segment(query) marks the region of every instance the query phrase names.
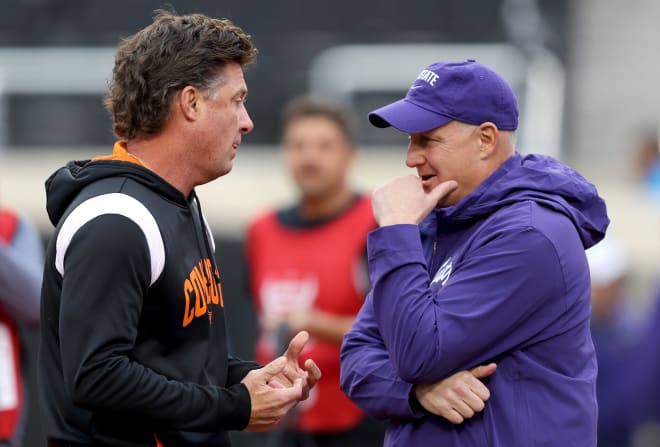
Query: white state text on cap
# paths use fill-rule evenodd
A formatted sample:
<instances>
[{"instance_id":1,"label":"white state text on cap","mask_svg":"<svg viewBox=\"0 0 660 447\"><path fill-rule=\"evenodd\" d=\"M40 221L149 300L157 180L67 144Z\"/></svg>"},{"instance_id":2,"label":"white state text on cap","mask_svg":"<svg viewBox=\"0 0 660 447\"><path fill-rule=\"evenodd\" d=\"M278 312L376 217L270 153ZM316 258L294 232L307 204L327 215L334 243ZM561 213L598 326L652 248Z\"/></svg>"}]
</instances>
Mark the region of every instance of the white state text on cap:
<instances>
[{"instance_id":1,"label":"white state text on cap","mask_svg":"<svg viewBox=\"0 0 660 447\"><path fill-rule=\"evenodd\" d=\"M438 78L437 74L429 70L424 69L419 75L417 79L423 80L424 81L428 83L429 85L434 86Z\"/></svg>"}]
</instances>

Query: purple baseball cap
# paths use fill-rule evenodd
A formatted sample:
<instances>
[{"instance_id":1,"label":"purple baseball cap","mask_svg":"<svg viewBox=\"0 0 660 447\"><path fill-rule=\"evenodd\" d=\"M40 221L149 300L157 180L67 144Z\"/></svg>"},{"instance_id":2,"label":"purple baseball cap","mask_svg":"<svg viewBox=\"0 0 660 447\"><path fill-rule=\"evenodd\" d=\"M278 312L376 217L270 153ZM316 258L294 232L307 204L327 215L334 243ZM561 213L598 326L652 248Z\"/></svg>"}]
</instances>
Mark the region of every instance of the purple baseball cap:
<instances>
[{"instance_id":1,"label":"purple baseball cap","mask_svg":"<svg viewBox=\"0 0 660 447\"><path fill-rule=\"evenodd\" d=\"M475 125L479 125L485 122L493 122L500 130L516 131L518 124L518 110L516 97L511 87L499 74L487 67L473 60L462 62L438 62L430 65L421 72L408 91L405 98L380 108L369 113L369 121L376 127L383 128L391 126L403 132L410 133L425 132L444 125L451 121L458 121Z\"/></svg>"}]
</instances>

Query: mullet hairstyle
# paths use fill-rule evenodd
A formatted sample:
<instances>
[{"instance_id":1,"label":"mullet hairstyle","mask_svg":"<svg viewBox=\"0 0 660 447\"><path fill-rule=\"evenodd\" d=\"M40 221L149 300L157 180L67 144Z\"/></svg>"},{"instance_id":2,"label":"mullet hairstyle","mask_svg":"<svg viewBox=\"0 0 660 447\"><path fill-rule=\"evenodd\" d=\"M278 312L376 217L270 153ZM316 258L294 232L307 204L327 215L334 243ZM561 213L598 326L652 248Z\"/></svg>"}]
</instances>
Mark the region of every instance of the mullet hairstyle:
<instances>
[{"instance_id":1,"label":"mullet hairstyle","mask_svg":"<svg viewBox=\"0 0 660 447\"><path fill-rule=\"evenodd\" d=\"M123 139L131 139L140 136L155 134L163 128L169 115L172 98L176 93L187 86L192 86L198 89L207 97L223 83L222 70L227 63L235 62L245 67L255 62L258 51L250 36L228 19L216 19L200 14L180 15L164 10L157 10L152 24L122 41L117 50L112 80L103 103L112 116L114 134Z\"/></svg>"}]
</instances>

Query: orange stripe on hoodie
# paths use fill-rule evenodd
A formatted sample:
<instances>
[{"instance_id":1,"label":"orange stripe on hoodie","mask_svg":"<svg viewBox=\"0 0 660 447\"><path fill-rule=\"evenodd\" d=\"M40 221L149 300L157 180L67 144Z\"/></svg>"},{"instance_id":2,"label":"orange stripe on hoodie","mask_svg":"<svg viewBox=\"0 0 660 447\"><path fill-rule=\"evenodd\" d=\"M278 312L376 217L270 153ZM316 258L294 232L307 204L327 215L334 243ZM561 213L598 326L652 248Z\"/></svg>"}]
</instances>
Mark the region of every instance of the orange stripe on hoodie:
<instances>
[{"instance_id":1,"label":"orange stripe on hoodie","mask_svg":"<svg viewBox=\"0 0 660 447\"><path fill-rule=\"evenodd\" d=\"M97 156L92 159L95 161L106 160L110 160L130 162L144 167L144 164L136 157L128 152L127 147L126 141L117 141L114 145L112 153L109 155L101 156Z\"/></svg>"}]
</instances>

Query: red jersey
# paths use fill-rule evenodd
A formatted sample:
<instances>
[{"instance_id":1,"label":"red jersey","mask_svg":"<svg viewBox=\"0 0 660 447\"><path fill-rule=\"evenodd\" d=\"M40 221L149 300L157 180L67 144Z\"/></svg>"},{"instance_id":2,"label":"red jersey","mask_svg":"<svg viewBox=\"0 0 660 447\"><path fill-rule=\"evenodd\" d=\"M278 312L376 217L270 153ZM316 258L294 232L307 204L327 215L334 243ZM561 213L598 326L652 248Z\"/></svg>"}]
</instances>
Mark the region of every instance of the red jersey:
<instances>
[{"instance_id":1,"label":"red jersey","mask_svg":"<svg viewBox=\"0 0 660 447\"><path fill-rule=\"evenodd\" d=\"M18 429L20 415L24 400L23 379L21 367L19 333L16 325L0 305L0 439L0 443L13 439ZM18 218L13 212L6 210L0 210L0 244L10 244L15 234L18 224Z\"/></svg>"},{"instance_id":2,"label":"red jersey","mask_svg":"<svg viewBox=\"0 0 660 447\"><path fill-rule=\"evenodd\" d=\"M255 220L249 227L246 244L252 294L259 317L283 315L296 310L316 310L342 316L355 316L362 305L367 286L365 259L367 233L376 227L368 197L360 197L346 210L331 220L301 228L285 224L275 211ZM340 363L340 345L311 337L301 356L301 363L312 357L322 371L322 378L311 392L309 399L298 406L299 413L296 428L302 431L315 432L346 431L356 426L365 415L342 392L339 385ZM263 365L282 353L286 347L279 344L277 331L267 331L261 323L256 350L257 360Z\"/></svg>"}]
</instances>

